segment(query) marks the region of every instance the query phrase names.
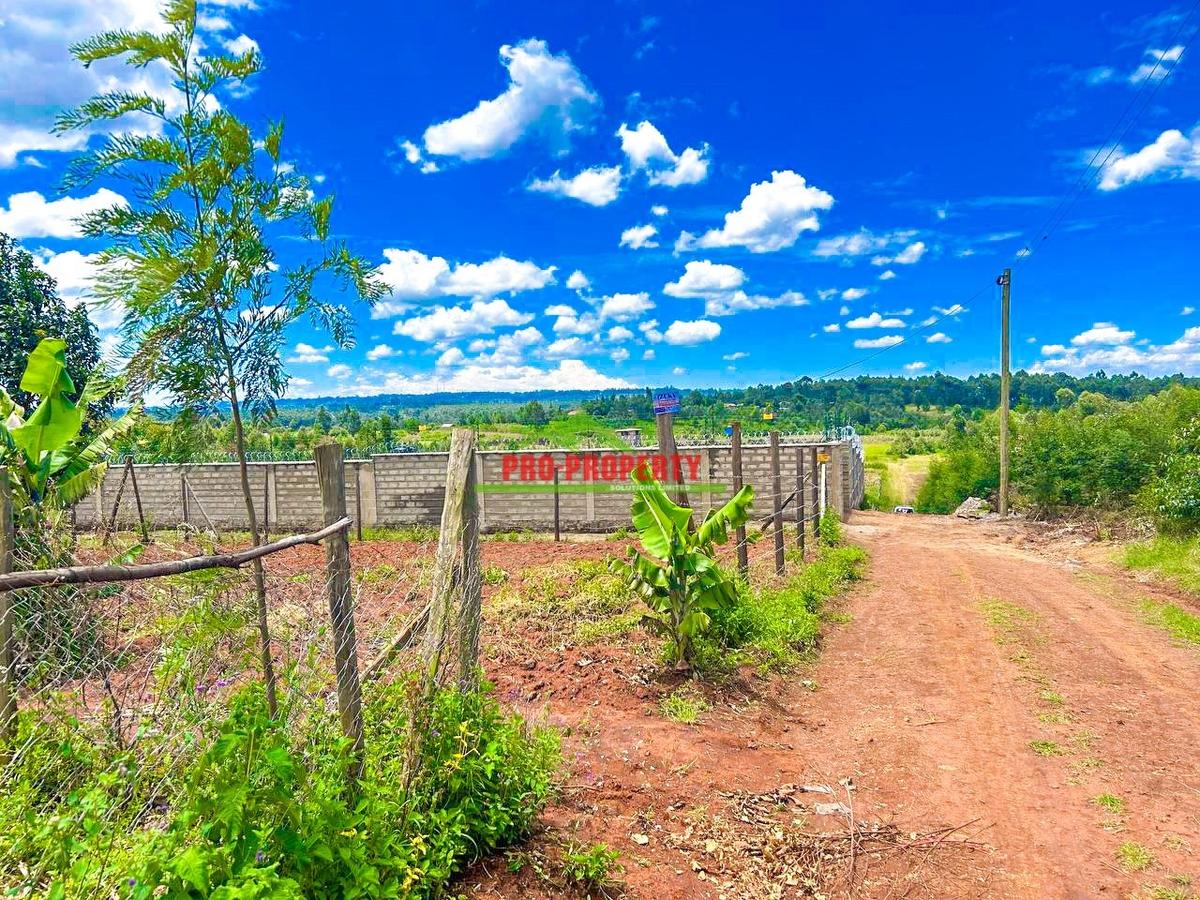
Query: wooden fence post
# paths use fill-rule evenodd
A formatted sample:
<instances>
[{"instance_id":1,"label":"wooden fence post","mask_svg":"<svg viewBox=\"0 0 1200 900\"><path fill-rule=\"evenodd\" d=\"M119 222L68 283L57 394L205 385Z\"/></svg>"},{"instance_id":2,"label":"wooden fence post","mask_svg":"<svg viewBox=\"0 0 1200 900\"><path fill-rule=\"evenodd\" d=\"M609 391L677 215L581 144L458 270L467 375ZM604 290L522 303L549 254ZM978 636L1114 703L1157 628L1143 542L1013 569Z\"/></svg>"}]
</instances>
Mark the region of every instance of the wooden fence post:
<instances>
[{"instance_id":1,"label":"wooden fence post","mask_svg":"<svg viewBox=\"0 0 1200 900\"><path fill-rule=\"evenodd\" d=\"M179 474L180 476L180 494L181 502L182 524L186 526L190 524L188 493L186 475L184 470L181 466Z\"/></svg>"},{"instance_id":2,"label":"wooden fence post","mask_svg":"<svg viewBox=\"0 0 1200 900\"><path fill-rule=\"evenodd\" d=\"M782 482L780 465L779 432L773 430L769 433L770 463L773 508L775 561L775 570L777 575L783 575L785 566L783 525L782 516Z\"/></svg>"},{"instance_id":3,"label":"wooden fence post","mask_svg":"<svg viewBox=\"0 0 1200 900\"><path fill-rule=\"evenodd\" d=\"M731 425L732 430L731 445L731 457L733 488L734 495L743 487L741 443L741 424L734 421ZM746 537L746 530L744 525L736 528L735 535L738 569L743 578L748 575L748 555Z\"/></svg>"},{"instance_id":4,"label":"wooden fence post","mask_svg":"<svg viewBox=\"0 0 1200 900\"><path fill-rule=\"evenodd\" d=\"M424 696L428 699L437 685L443 683L443 659L448 644L456 639L459 643L460 684L465 690L473 681L475 674L462 671L470 662L473 669L478 665L477 657L468 662L467 656L473 649L477 654L479 621L469 619L478 613L477 592L481 593L482 574L479 567L478 530L478 505L474 482L474 455L475 433L470 429L455 429L452 434L447 469L445 497L431 587L431 606L423 652L425 667Z\"/></svg>"},{"instance_id":5,"label":"wooden fence post","mask_svg":"<svg viewBox=\"0 0 1200 900\"><path fill-rule=\"evenodd\" d=\"M264 481L262 523L263 543L269 543L270 523L270 479L271 464L266 464L263 469Z\"/></svg>"},{"instance_id":6,"label":"wooden fence post","mask_svg":"<svg viewBox=\"0 0 1200 900\"><path fill-rule=\"evenodd\" d=\"M819 498L817 481L818 477L817 450L815 444L810 450L810 456L809 477L811 482L812 512L809 517L812 524L812 535L815 545L819 532L820 512L818 504Z\"/></svg>"},{"instance_id":7,"label":"wooden fence post","mask_svg":"<svg viewBox=\"0 0 1200 900\"><path fill-rule=\"evenodd\" d=\"M351 741L353 758L349 773L352 785L362 776L364 762L364 732L353 606L350 553L347 532L343 530L325 539L327 588L333 636L338 703L343 733ZM344 452L340 444L330 442L317 445L314 454L321 496L325 524L329 525L346 516Z\"/></svg>"},{"instance_id":8,"label":"wooden fence post","mask_svg":"<svg viewBox=\"0 0 1200 900\"><path fill-rule=\"evenodd\" d=\"M479 678L480 632L482 624L482 588L483 584L480 551L479 500L476 481L477 474L472 450L472 458L468 461L463 513L462 556L460 575L462 594L458 639L459 645L459 686L462 691L478 690Z\"/></svg>"},{"instance_id":9,"label":"wooden fence post","mask_svg":"<svg viewBox=\"0 0 1200 900\"><path fill-rule=\"evenodd\" d=\"M667 475L665 489L672 501L680 506L690 507L676 445L673 432L673 413L656 414L656 428L658 453L665 457Z\"/></svg>"},{"instance_id":10,"label":"wooden fence post","mask_svg":"<svg viewBox=\"0 0 1200 900\"><path fill-rule=\"evenodd\" d=\"M555 542L560 542L561 538L560 521L559 470L556 465L554 472L554 538Z\"/></svg>"},{"instance_id":11,"label":"wooden fence post","mask_svg":"<svg viewBox=\"0 0 1200 900\"><path fill-rule=\"evenodd\" d=\"M11 593L0 589L0 761L6 761L17 732L17 698L15 660L12 643L12 633L13 627ZM15 531L13 521L12 494L8 468L0 465L0 575L13 571Z\"/></svg>"},{"instance_id":12,"label":"wooden fence post","mask_svg":"<svg viewBox=\"0 0 1200 900\"><path fill-rule=\"evenodd\" d=\"M806 511L805 494L804 463L804 456L803 449L797 445L796 452L796 491L794 500L796 512L797 544L803 559L806 543L806 530L805 515Z\"/></svg>"}]
</instances>

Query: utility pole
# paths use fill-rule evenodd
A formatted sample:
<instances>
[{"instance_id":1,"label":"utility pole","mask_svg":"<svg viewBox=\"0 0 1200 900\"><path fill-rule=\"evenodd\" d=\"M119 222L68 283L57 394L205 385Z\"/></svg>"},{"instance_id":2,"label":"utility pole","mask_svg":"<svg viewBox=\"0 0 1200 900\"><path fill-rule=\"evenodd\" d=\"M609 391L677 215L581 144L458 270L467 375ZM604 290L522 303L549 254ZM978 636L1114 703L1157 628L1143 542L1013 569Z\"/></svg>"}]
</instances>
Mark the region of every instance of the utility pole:
<instances>
[{"instance_id":1,"label":"utility pole","mask_svg":"<svg viewBox=\"0 0 1200 900\"><path fill-rule=\"evenodd\" d=\"M1000 466L999 501L999 513L1002 518L1008 515L1009 467L1009 421L1010 399L1010 304L1011 268L1006 268L996 281L1002 287L1001 314L1000 409L999 438Z\"/></svg>"}]
</instances>

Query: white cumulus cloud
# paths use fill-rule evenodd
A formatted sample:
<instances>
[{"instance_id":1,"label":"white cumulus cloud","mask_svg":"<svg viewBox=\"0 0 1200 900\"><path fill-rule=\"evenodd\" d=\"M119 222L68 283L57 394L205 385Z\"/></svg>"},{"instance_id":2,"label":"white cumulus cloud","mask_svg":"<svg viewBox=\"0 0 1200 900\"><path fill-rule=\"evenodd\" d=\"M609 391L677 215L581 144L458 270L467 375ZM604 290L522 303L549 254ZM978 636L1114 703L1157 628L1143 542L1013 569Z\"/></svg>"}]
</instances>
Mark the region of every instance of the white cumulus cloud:
<instances>
[{"instance_id":1,"label":"white cumulus cloud","mask_svg":"<svg viewBox=\"0 0 1200 900\"><path fill-rule=\"evenodd\" d=\"M872 339L856 339L854 342L854 347L860 349L881 349L897 345L903 342L903 337L896 335L888 335Z\"/></svg>"},{"instance_id":2,"label":"white cumulus cloud","mask_svg":"<svg viewBox=\"0 0 1200 900\"><path fill-rule=\"evenodd\" d=\"M123 196L106 188L100 188L89 196L77 198L67 197L49 201L39 192L31 191L13 194L9 198L7 208L0 206L0 231L18 239L36 237L45 237L69 239L83 236L75 220L87 214L114 206L126 206L127 202Z\"/></svg>"},{"instance_id":3,"label":"white cumulus cloud","mask_svg":"<svg viewBox=\"0 0 1200 900\"><path fill-rule=\"evenodd\" d=\"M713 340L720 335L722 329L718 323L702 319L691 321L675 320L667 329L664 335L664 339L668 344L682 346L691 346Z\"/></svg>"},{"instance_id":4,"label":"white cumulus cloud","mask_svg":"<svg viewBox=\"0 0 1200 900\"><path fill-rule=\"evenodd\" d=\"M587 291L590 287L590 280L579 270L575 270L568 278L566 282L566 287L571 290L578 291Z\"/></svg>"},{"instance_id":5,"label":"white cumulus cloud","mask_svg":"<svg viewBox=\"0 0 1200 900\"><path fill-rule=\"evenodd\" d=\"M1118 151L1105 166L1098 186L1101 191L1111 191L1152 178L1200 178L1200 127L1196 127L1188 137L1176 128L1164 131L1151 143L1132 153L1126 154Z\"/></svg>"},{"instance_id":6,"label":"white cumulus cloud","mask_svg":"<svg viewBox=\"0 0 1200 900\"><path fill-rule=\"evenodd\" d=\"M875 311L868 315L851 319L845 323L847 328L854 329L880 328L893 329L906 327L906 323L902 319L896 318L885 318L879 312Z\"/></svg>"},{"instance_id":7,"label":"white cumulus cloud","mask_svg":"<svg viewBox=\"0 0 1200 900\"><path fill-rule=\"evenodd\" d=\"M685 230L676 243L677 250L742 246L755 253L772 252L792 246L802 232L819 230L820 224L817 212L830 209L835 201L832 195L807 183L804 177L790 170L773 172L770 180L753 184L738 209L725 214L723 228L710 230L696 238Z\"/></svg>"},{"instance_id":8,"label":"white cumulus cloud","mask_svg":"<svg viewBox=\"0 0 1200 900\"><path fill-rule=\"evenodd\" d=\"M630 227L623 231L620 238L619 246L626 246L632 249L653 248L660 246L653 238L658 232L657 227L651 224Z\"/></svg>"},{"instance_id":9,"label":"white cumulus cloud","mask_svg":"<svg viewBox=\"0 0 1200 900\"><path fill-rule=\"evenodd\" d=\"M428 154L470 160L490 158L506 151L528 135L539 134L557 151L566 148L571 134L585 128L599 100L568 56L551 54L545 40L532 39L513 45L503 45L499 52L501 62L508 71L510 82L506 90L496 98L483 100L472 110L460 116L428 127L423 134L424 149Z\"/></svg>"},{"instance_id":10,"label":"white cumulus cloud","mask_svg":"<svg viewBox=\"0 0 1200 900\"><path fill-rule=\"evenodd\" d=\"M476 300L468 307L453 307L435 306L429 312L396 322L393 333L426 343L441 340L452 340L463 337L491 333L500 327L524 325L533 319L533 315L515 310L503 299L495 299L490 301Z\"/></svg>"},{"instance_id":11,"label":"white cumulus cloud","mask_svg":"<svg viewBox=\"0 0 1200 900\"><path fill-rule=\"evenodd\" d=\"M662 290L666 295L681 298L702 298L717 293L732 291L742 286L746 280L744 271L733 265L714 263L708 260L694 260L686 263L683 275L676 281L667 283Z\"/></svg>"},{"instance_id":12,"label":"white cumulus cloud","mask_svg":"<svg viewBox=\"0 0 1200 900\"><path fill-rule=\"evenodd\" d=\"M391 316L408 311L412 307L403 301L455 297L486 298L501 294L511 294L540 289L555 281L555 266L543 268L529 261L519 261L503 256L480 263L457 263L452 266L445 258L427 256L419 251L389 248L382 251L386 261L379 268L379 275L391 289L391 300L377 304L372 314L375 318Z\"/></svg>"},{"instance_id":13,"label":"white cumulus cloud","mask_svg":"<svg viewBox=\"0 0 1200 900\"><path fill-rule=\"evenodd\" d=\"M1134 331L1128 331L1122 330L1112 323L1106 322L1097 322L1090 328L1071 338L1071 344L1077 346L1108 345L1115 345L1128 343L1136 336Z\"/></svg>"},{"instance_id":14,"label":"white cumulus cloud","mask_svg":"<svg viewBox=\"0 0 1200 900\"><path fill-rule=\"evenodd\" d=\"M695 184L704 181L708 173L708 145L703 145L699 148L685 148L679 155L673 152L662 132L649 121L644 120L631 130L625 123L621 125L617 132L622 148L633 170L645 170L650 184L671 187Z\"/></svg>"},{"instance_id":15,"label":"white cumulus cloud","mask_svg":"<svg viewBox=\"0 0 1200 900\"><path fill-rule=\"evenodd\" d=\"M942 332L936 332L926 337L926 343L948 343L952 342L952 338Z\"/></svg>"},{"instance_id":16,"label":"white cumulus cloud","mask_svg":"<svg viewBox=\"0 0 1200 900\"><path fill-rule=\"evenodd\" d=\"M575 199L592 206L605 206L617 199L620 193L622 174L619 166L608 167L598 166L586 169L571 177L563 177L560 171L555 171L549 178L533 180L528 186L529 191L548 194Z\"/></svg>"}]
</instances>

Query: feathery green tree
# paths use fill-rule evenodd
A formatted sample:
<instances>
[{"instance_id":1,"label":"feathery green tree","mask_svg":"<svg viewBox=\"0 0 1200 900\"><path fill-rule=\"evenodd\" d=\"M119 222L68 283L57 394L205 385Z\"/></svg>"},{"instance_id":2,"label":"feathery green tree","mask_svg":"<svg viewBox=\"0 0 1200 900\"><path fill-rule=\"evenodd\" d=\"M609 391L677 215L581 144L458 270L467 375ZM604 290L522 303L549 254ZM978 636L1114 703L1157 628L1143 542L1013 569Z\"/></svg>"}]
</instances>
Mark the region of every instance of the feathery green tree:
<instances>
[{"instance_id":1,"label":"feathery green tree","mask_svg":"<svg viewBox=\"0 0 1200 900\"><path fill-rule=\"evenodd\" d=\"M248 475L244 415L270 417L289 380L280 358L286 328L305 318L343 347L352 345L352 317L346 306L325 298L331 292L349 292L372 303L384 292L372 267L330 235L331 196L316 200L309 182L282 155L283 123L271 123L260 140L225 105L264 65L256 48L237 55L211 54L198 38L196 0L172 0L163 11L163 32L117 30L96 35L70 48L82 65L118 58L134 68L166 67L174 84L169 96L119 90L98 95L59 117L56 130L113 129L116 122L134 121L74 161L64 182L69 189L107 177L124 181L132 194L128 202L89 214L80 223L85 234L112 242L100 255L96 294L104 302L123 303L128 383L134 395L152 386L165 390L184 409L203 412L227 403L232 419L247 519L255 544L261 539ZM256 560L252 572L258 598L262 664L270 709L277 711L263 568ZM287 267L278 261L273 243L299 233L314 254Z\"/></svg>"}]
</instances>

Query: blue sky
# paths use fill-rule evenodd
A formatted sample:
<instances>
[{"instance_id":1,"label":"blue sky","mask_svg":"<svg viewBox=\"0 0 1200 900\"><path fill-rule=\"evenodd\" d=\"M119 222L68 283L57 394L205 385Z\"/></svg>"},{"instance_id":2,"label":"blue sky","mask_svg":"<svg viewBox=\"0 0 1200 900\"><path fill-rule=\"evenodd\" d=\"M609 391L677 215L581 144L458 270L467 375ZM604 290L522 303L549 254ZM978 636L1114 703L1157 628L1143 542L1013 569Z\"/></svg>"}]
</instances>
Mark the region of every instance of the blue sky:
<instances>
[{"instance_id":1,"label":"blue sky","mask_svg":"<svg viewBox=\"0 0 1200 900\"><path fill-rule=\"evenodd\" d=\"M358 252L380 265L393 294L375 310L356 310L358 346L345 352L303 326L288 337L292 395L613 387L628 385L731 386L844 373L986 372L998 366L998 271L1013 264L1014 366L1052 371L1200 372L1200 300L1195 272L1200 223L1200 61L1184 52L1200 21L1193 4L946 4L926 13L907 4L422 2L375 4L230 0L203 6L206 43L260 47L268 67L244 96L223 101L257 126L284 117L286 158L335 199L334 228ZM159 73L80 68L67 58L65 43L106 27L153 27L156 5L138 0L9 0L0 14L0 226L34 252L73 302L87 302L89 258L100 246L77 236L71 217L112 200L113 184L62 196L58 179L85 135L65 140L45 133L56 109L131 78L163 90ZM96 322L110 336L121 310L93 309ZM1086 168L1099 147L1104 167Z\"/></svg>"}]
</instances>

